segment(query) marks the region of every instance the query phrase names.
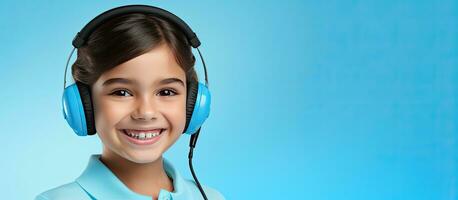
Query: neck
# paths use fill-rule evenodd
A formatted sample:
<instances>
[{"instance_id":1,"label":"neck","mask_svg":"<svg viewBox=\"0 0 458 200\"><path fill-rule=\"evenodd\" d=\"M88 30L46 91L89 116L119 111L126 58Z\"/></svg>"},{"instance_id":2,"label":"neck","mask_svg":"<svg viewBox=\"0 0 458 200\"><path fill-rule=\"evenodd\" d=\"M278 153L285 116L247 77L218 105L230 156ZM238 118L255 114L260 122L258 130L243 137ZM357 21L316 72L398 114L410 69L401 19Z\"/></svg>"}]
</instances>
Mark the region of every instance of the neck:
<instances>
[{"instance_id":1,"label":"neck","mask_svg":"<svg viewBox=\"0 0 458 200\"><path fill-rule=\"evenodd\" d=\"M172 179L168 177L164 169L163 165L163 161L162 157L161 157L154 161L149 163L136 163L126 159L111 151L104 147L102 155L100 159L129 189L137 193L144 195L151 196L157 198L161 188L169 191L173 191L173 183Z\"/></svg>"}]
</instances>

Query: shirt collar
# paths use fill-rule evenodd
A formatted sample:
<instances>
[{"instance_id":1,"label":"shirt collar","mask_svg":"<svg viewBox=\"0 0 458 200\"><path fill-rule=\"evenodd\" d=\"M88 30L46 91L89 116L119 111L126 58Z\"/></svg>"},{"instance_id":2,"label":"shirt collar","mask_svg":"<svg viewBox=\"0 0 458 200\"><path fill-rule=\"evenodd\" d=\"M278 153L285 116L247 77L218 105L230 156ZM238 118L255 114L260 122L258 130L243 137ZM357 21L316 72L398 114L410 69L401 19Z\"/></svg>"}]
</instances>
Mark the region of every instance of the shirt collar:
<instances>
[{"instance_id":1,"label":"shirt collar","mask_svg":"<svg viewBox=\"0 0 458 200\"><path fill-rule=\"evenodd\" d=\"M152 196L143 195L132 191L119 180L106 165L99 160L101 154L95 154L90 157L87 167L83 172L75 181L91 196L96 199L124 199L147 200L151 200ZM163 158L163 163L166 174L173 179L174 192L170 192L161 188L158 199L180 200L183 199L188 199L191 194L184 181L185 181L169 161Z\"/></svg>"}]
</instances>

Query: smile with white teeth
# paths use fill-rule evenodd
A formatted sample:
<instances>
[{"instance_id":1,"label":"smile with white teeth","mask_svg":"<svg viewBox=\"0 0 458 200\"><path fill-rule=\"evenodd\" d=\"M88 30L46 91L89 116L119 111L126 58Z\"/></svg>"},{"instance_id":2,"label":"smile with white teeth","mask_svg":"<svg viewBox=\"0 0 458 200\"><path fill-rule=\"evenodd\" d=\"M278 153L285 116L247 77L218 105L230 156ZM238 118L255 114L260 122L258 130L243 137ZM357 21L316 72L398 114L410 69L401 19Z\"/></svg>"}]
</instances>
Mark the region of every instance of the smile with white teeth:
<instances>
[{"instance_id":1,"label":"smile with white teeth","mask_svg":"<svg viewBox=\"0 0 458 200\"><path fill-rule=\"evenodd\" d=\"M123 129L124 133L130 137L140 140L147 140L157 136L161 134L164 129L157 129L149 131L137 130L133 130Z\"/></svg>"}]
</instances>

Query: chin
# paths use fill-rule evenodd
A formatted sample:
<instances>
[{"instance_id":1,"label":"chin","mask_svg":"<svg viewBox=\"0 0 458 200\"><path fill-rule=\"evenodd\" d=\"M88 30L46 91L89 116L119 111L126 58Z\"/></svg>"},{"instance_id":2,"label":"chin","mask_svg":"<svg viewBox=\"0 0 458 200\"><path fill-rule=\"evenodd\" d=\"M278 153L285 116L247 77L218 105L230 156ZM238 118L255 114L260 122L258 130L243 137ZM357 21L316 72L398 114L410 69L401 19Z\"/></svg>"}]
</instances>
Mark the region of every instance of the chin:
<instances>
[{"instance_id":1,"label":"chin","mask_svg":"<svg viewBox=\"0 0 458 200\"><path fill-rule=\"evenodd\" d=\"M127 152L127 153L128 158L125 158L135 163L137 163L141 164L154 162L162 158L162 152L160 152L156 149L155 151L139 151L137 150L133 152Z\"/></svg>"}]
</instances>

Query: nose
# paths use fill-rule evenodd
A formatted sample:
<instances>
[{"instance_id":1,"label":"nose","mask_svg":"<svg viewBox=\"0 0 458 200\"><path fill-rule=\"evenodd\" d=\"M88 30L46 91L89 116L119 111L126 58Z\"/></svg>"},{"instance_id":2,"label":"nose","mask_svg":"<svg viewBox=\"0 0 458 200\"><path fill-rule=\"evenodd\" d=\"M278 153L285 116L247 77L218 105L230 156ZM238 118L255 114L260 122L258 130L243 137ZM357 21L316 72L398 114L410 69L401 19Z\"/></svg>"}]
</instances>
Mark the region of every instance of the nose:
<instances>
[{"instance_id":1,"label":"nose","mask_svg":"<svg viewBox=\"0 0 458 200\"><path fill-rule=\"evenodd\" d=\"M151 99L145 97L140 99L136 102L136 108L133 113L132 111L131 117L136 120L140 120L145 121L153 119L155 119L157 113L156 108L154 104L154 101Z\"/></svg>"}]
</instances>

